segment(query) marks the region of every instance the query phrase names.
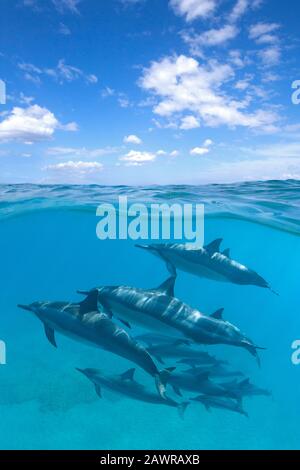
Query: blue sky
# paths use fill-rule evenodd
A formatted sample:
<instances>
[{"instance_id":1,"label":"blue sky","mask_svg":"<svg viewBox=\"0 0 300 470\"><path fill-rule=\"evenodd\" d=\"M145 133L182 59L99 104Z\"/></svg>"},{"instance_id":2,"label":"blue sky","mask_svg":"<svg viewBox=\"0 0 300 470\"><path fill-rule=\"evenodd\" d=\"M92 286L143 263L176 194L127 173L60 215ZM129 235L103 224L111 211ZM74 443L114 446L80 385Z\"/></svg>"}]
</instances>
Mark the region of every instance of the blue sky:
<instances>
[{"instance_id":1,"label":"blue sky","mask_svg":"<svg viewBox=\"0 0 300 470\"><path fill-rule=\"evenodd\" d=\"M299 2L285 2L280 0L1 0L0 31L0 77L6 84L6 104L0 104L0 183L73 183L130 184L211 183L266 179L300 178L300 107L292 103L292 82L300 80L299 51Z\"/></svg>"}]
</instances>

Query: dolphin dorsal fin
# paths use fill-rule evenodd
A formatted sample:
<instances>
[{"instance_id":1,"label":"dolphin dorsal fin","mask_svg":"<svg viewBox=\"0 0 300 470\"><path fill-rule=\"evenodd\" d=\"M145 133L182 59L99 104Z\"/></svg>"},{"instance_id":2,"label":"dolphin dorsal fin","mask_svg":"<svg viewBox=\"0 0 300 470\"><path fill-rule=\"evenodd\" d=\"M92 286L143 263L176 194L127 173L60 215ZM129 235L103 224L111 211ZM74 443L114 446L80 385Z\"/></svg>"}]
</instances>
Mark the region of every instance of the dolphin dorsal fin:
<instances>
[{"instance_id":1,"label":"dolphin dorsal fin","mask_svg":"<svg viewBox=\"0 0 300 470\"><path fill-rule=\"evenodd\" d=\"M132 368L128 370L122 374L120 376L122 380L128 380L132 381L134 380L135 368Z\"/></svg>"},{"instance_id":2,"label":"dolphin dorsal fin","mask_svg":"<svg viewBox=\"0 0 300 470\"><path fill-rule=\"evenodd\" d=\"M160 285L159 287L155 288L155 290L165 294L171 297L174 297L174 289L176 280L176 276L172 276L169 278Z\"/></svg>"},{"instance_id":3,"label":"dolphin dorsal fin","mask_svg":"<svg viewBox=\"0 0 300 470\"><path fill-rule=\"evenodd\" d=\"M251 379L247 378L241 382L240 385L249 385L250 384L250 380Z\"/></svg>"},{"instance_id":4,"label":"dolphin dorsal fin","mask_svg":"<svg viewBox=\"0 0 300 470\"><path fill-rule=\"evenodd\" d=\"M223 239L217 239L212 242L204 247L209 254L212 255L216 252L219 252L220 250L220 244L222 243Z\"/></svg>"},{"instance_id":5,"label":"dolphin dorsal fin","mask_svg":"<svg viewBox=\"0 0 300 470\"><path fill-rule=\"evenodd\" d=\"M230 249L228 248L229 249L225 249L222 254L227 257L230 258Z\"/></svg>"},{"instance_id":6,"label":"dolphin dorsal fin","mask_svg":"<svg viewBox=\"0 0 300 470\"><path fill-rule=\"evenodd\" d=\"M97 289L93 289L88 293L86 298L81 302L79 303L80 307L80 315L83 315L90 312L96 312L98 309L98 291Z\"/></svg>"},{"instance_id":7,"label":"dolphin dorsal fin","mask_svg":"<svg viewBox=\"0 0 300 470\"><path fill-rule=\"evenodd\" d=\"M223 319L223 316L224 308L220 308L222 309L219 309L211 315L211 317L216 319L221 320Z\"/></svg>"}]
</instances>

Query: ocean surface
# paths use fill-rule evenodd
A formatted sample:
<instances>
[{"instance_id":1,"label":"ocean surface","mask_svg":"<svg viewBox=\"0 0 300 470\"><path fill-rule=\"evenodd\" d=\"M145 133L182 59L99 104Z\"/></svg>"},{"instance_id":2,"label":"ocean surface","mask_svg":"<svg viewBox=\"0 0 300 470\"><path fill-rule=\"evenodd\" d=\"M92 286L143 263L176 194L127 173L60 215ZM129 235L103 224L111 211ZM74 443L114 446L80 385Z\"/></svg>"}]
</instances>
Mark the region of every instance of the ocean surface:
<instances>
[{"instance_id":1,"label":"ocean surface","mask_svg":"<svg viewBox=\"0 0 300 470\"><path fill-rule=\"evenodd\" d=\"M29 185L0 185L0 240L1 252L0 275L0 340L5 341L7 350L7 365L0 365L0 449L296 449L300 448L299 366L293 365L291 343L300 337L299 273L300 255L300 182L290 180L225 185L132 187ZM75 368L96 367L108 373L121 373L133 366L130 362L56 334L58 349L53 348L47 340L41 322L30 313L17 308L18 303L26 304L38 300L80 300L76 289L86 290L99 285L131 285L145 288L159 286L169 275L163 262L136 248L132 240L116 240L100 241L96 236L96 207L103 202L117 203L119 195L128 196L128 202L204 203L205 207L205 243L223 237L222 248L231 248L231 256L260 273L280 296L258 287L218 283L179 272L175 292L177 297L203 312L209 314L224 306L224 318L238 326L258 345L267 349L260 352L261 369L247 351L227 346L216 346L203 348L219 357L230 361L233 367L240 370L256 384L272 391L272 397L245 398L244 406L250 418L223 410L206 411L201 404L194 403L187 408L184 421L180 419L175 409L147 404L115 396L103 390L103 399L98 398L92 386ZM143 371L137 368L137 380L153 385Z\"/></svg>"}]
</instances>

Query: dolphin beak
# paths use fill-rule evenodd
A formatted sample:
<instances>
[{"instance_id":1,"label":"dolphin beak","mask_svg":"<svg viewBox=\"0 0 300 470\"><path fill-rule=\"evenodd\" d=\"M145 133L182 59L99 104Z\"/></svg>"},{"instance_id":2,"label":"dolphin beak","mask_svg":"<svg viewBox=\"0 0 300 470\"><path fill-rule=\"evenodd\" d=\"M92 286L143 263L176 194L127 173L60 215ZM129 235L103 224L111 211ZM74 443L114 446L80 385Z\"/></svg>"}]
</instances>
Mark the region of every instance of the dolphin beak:
<instances>
[{"instance_id":1,"label":"dolphin beak","mask_svg":"<svg viewBox=\"0 0 300 470\"><path fill-rule=\"evenodd\" d=\"M85 291L77 290L77 292L78 294L87 296L91 293L89 291Z\"/></svg>"},{"instance_id":2,"label":"dolphin beak","mask_svg":"<svg viewBox=\"0 0 300 470\"><path fill-rule=\"evenodd\" d=\"M135 247L145 250L151 250L151 247L149 245L145 245L135 244Z\"/></svg>"},{"instance_id":3,"label":"dolphin beak","mask_svg":"<svg viewBox=\"0 0 300 470\"><path fill-rule=\"evenodd\" d=\"M30 306L26 305L18 304L17 307L22 309L25 310L32 312L32 308Z\"/></svg>"},{"instance_id":4,"label":"dolphin beak","mask_svg":"<svg viewBox=\"0 0 300 470\"><path fill-rule=\"evenodd\" d=\"M75 369L79 372L85 375L87 374L85 372L84 369L81 369L76 367Z\"/></svg>"}]
</instances>

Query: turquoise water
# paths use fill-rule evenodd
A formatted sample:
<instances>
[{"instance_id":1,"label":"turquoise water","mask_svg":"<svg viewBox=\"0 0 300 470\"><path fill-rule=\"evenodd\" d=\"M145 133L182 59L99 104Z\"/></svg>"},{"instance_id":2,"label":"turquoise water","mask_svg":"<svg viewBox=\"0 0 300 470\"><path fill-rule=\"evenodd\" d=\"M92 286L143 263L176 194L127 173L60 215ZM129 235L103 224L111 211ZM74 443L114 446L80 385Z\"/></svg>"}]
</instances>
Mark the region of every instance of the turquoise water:
<instances>
[{"instance_id":1,"label":"turquoise water","mask_svg":"<svg viewBox=\"0 0 300 470\"><path fill-rule=\"evenodd\" d=\"M272 182L231 185L152 187L144 188L85 186L0 186L0 239L2 252L0 268L0 339L5 341L7 348L7 365L0 367L0 449L165 449L296 449L300 447L299 369L291 363L291 343L300 337L299 303L300 229L300 182ZM167 407L157 407L116 397L104 391L102 401L98 398L89 382L75 371L75 367L96 367L111 373L123 372L132 365L124 360L57 335L58 350L54 349L46 339L41 323L27 312L17 309L17 303L29 303L36 300L79 300L75 289L87 289L97 285L125 284L142 287L155 287L169 276L164 265L160 260L135 248L132 241L99 241L96 236L96 206L102 202L116 202L118 195L127 195L130 202L196 202L205 204L205 242L222 237L224 249L230 246L232 257L250 266L267 279L280 296L256 287L216 283L180 272L176 285L176 296L207 314L225 306L224 318L237 325L256 343L267 348L260 353L262 365L260 370L254 359L245 351L225 346L208 347L208 351L230 361L233 367L242 370L256 385L272 390L273 398L257 397L245 399L244 406L250 418L220 410L206 412L202 405L193 404L187 409L184 421L180 420L175 410ZM150 381L143 371L137 369L137 380Z\"/></svg>"}]
</instances>

